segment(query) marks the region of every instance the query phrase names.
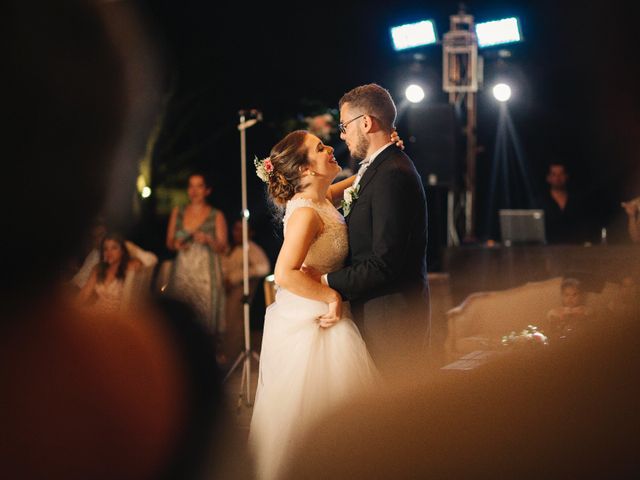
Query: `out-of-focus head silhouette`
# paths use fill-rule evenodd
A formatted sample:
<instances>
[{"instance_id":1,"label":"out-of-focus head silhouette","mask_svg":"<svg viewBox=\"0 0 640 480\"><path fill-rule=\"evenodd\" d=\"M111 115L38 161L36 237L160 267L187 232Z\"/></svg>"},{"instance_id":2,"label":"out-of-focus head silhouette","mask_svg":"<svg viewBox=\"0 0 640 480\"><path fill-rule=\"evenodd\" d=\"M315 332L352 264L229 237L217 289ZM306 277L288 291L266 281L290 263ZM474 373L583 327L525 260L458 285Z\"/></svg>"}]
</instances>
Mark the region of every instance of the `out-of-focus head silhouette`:
<instances>
[{"instance_id":1,"label":"out-of-focus head silhouette","mask_svg":"<svg viewBox=\"0 0 640 480\"><path fill-rule=\"evenodd\" d=\"M4 5L0 31L0 49L3 62L3 73L0 77L0 93L4 116L8 121L2 131L2 185L0 199L5 208L0 265L3 273L0 294L4 304L24 301L49 287L68 258L79 249L93 219L103 205L128 116L132 110L130 77L121 39L116 41L114 21L121 26L121 37L129 38L127 21L116 20L115 5L85 0L48 1L38 0L27 2L9 0Z\"/></svg>"}]
</instances>

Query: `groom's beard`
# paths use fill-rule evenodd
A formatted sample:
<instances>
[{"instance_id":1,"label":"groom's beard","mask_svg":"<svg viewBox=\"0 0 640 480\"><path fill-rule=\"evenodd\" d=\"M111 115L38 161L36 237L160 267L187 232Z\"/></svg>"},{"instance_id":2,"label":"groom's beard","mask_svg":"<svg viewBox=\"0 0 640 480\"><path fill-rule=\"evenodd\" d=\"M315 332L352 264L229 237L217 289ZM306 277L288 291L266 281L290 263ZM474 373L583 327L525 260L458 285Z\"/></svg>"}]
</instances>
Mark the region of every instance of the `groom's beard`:
<instances>
[{"instance_id":1,"label":"groom's beard","mask_svg":"<svg viewBox=\"0 0 640 480\"><path fill-rule=\"evenodd\" d=\"M353 146L353 150L350 152L353 159L359 162L366 158L370 142L368 138L362 133L358 131L358 137L356 145Z\"/></svg>"}]
</instances>

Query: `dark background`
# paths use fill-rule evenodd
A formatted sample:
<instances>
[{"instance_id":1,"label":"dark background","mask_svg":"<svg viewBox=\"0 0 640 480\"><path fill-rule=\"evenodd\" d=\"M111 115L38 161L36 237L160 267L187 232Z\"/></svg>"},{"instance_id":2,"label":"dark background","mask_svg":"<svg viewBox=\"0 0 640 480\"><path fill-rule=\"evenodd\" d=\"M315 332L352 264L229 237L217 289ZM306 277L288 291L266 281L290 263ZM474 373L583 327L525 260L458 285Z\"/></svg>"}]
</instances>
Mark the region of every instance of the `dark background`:
<instances>
[{"instance_id":1,"label":"dark background","mask_svg":"<svg viewBox=\"0 0 640 480\"><path fill-rule=\"evenodd\" d=\"M248 160L267 155L271 146L285 134L293 119L336 107L341 94L358 85L375 81L388 88L399 104L408 81L415 78L427 88L427 103L398 121L399 129L416 164L428 169L422 162L420 145L411 143L411 137L422 138L418 126L446 129L442 113L448 97L442 92L442 48L439 44L401 53L392 50L389 27L428 18L434 19L440 39L449 29L449 16L459 10L457 2L318 2L293 4L276 2L222 4L206 1L137 1L165 64L160 84L169 96L163 127L154 151L152 186L184 187L189 169L205 169L211 173L214 191L211 202L223 210L230 225L238 216L241 208L238 109L260 108L265 121L247 131ZM538 2L466 2L466 8L478 22L518 15L525 42L507 47L512 57L501 61L494 50L480 50L485 59L485 86L478 94L478 140L482 149L478 156L477 214L479 239L495 238L496 232L486 223L490 195L500 198L500 191L489 192L489 171L494 151L498 106L490 96L490 87L497 78L510 78L515 94L508 107L521 143L529 173L528 180L536 192L543 188L547 163L554 158L568 163L573 186L586 194L596 224L608 227L611 242L626 242L625 216L618 202L640 193L638 171L640 127L634 71L637 61L632 40L632 13L611 3L570 4L546 1ZM249 205L257 239L274 261L280 244L278 224L272 221L261 182L249 167ZM167 216L158 213L153 195L143 202L142 214L132 221L131 237L163 257ZM434 188L429 220L436 222L445 214ZM349 159L336 134L334 141L341 164L349 166ZM513 191L520 191L517 178L511 179ZM423 55L416 63L414 53Z\"/></svg>"}]
</instances>

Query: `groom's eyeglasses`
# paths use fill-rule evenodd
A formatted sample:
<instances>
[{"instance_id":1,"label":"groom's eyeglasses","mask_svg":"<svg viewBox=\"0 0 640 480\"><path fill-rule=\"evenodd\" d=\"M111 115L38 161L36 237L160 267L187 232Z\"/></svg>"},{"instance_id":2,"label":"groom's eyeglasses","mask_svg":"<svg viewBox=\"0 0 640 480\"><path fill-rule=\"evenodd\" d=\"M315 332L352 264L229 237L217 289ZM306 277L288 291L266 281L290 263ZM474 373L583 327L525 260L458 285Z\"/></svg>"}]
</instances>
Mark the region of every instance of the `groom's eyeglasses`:
<instances>
[{"instance_id":1,"label":"groom's eyeglasses","mask_svg":"<svg viewBox=\"0 0 640 480\"><path fill-rule=\"evenodd\" d=\"M345 134L347 125L356 120L366 115L367 114L362 114L358 116L357 116L346 122L342 123L342 122L338 124L338 128L342 134Z\"/></svg>"}]
</instances>

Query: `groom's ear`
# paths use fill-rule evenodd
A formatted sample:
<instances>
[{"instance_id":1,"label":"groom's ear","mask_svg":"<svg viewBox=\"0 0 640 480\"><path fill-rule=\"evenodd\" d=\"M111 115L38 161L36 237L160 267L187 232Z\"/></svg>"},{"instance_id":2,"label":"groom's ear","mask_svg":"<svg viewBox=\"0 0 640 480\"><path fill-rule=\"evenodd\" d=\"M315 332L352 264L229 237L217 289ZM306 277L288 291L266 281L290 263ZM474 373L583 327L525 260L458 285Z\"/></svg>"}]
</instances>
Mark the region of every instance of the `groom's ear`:
<instances>
[{"instance_id":1,"label":"groom's ear","mask_svg":"<svg viewBox=\"0 0 640 480\"><path fill-rule=\"evenodd\" d=\"M363 127L365 133L369 133L373 131L375 131L376 126L374 117L365 114L362 121L362 129Z\"/></svg>"}]
</instances>

